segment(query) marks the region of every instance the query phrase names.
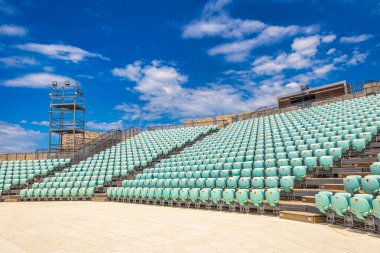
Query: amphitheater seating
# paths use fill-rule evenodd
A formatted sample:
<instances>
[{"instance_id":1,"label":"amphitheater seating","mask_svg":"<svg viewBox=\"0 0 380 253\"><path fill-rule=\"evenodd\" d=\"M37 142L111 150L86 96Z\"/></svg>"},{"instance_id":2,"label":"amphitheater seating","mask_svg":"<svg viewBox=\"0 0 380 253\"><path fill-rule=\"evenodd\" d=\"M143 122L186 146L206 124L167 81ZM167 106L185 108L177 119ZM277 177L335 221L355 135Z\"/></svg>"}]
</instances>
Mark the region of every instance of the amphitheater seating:
<instances>
[{"instance_id":1,"label":"amphitheater seating","mask_svg":"<svg viewBox=\"0 0 380 253\"><path fill-rule=\"evenodd\" d=\"M46 176L50 173L59 168L63 168L70 164L70 159L50 159L48 160L35 160L13 161L4 161L0 162L0 191L8 191L12 189L18 189L26 187L28 184L36 178L38 178Z\"/></svg>"},{"instance_id":2,"label":"amphitheater seating","mask_svg":"<svg viewBox=\"0 0 380 253\"><path fill-rule=\"evenodd\" d=\"M175 149L181 148L190 142L192 142L202 135L206 134L216 127L205 126L199 127L176 129L143 132L117 145L87 159L59 173L55 173L53 177L46 178L40 183L33 184L30 195L23 193L22 198L31 199L36 199L45 198L45 196L40 196L41 192L47 190L48 194L47 197L60 199L63 198L89 198L93 196L95 187L108 185L116 178L125 178L127 175L135 170L140 170L146 167L159 157L163 155L167 155Z\"/></svg>"},{"instance_id":3,"label":"amphitheater seating","mask_svg":"<svg viewBox=\"0 0 380 253\"><path fill-rule=\"evenodd\" d=\"M217 133L210 135L178 154L162 160L152 168L144 169L142 174L137 175L135 179L123 182L123 187L162 187L167 190L167 194L178 195L168 190L175 188L186 189L183 193L182 201L190 201L198 201L202 194L201 201L206 202L231 204L235 202L242 206L251 203L258 206L262 204L264 200L271 206L277 206L280 198L280 192L292 193L298 182L304 181L307 175L315 173L319 171L323 173L329 172L347 151L352 150L362 152L377 133L380 125L380 96L369 96L306 109L241 121L229 125ZM354 178L347 187L351 194L358 194L358 186L363 185L362 179ZM344 204L335 206L340 213L344 213ZM376 186L371 185L367 187L369 191L376 191ZM165 184L156 185L160 179L165 179ZM349 200L343 195L341 200L349 204ZM325 206L321 205L321 210L326 210L330 205ZM332 201L332 196L328 195L328 199ZM208 188L203 193L203 187ZM373 182L380 182L373 178ZM372 170L376 170L376 164ZM327 200L323 198L325 205Z\"/></svg>"},{"instance_id":4,"label":"amphitheater seating","mask_svg":"<svg viewBox=\"0 0 380 253\"><path fill-rule=\"evenodd\" d=\"M315 202L317 207L321 213L326 214L330 211L339 217L346 217L352 214L358 221L367 221L373 218L380 219L380 200L380 154L377 154L377 160L379 161L373 163L370 167L370 175L368 175L363 178L359 175L349 175L343 180L344 186L344 190L348 193L336 193L333 196L331 192L320 192L315 195ZM363 151L362 148L353 147L358 151ZM370 133L377 134L377 131L371 130ZM354 146L357 139L352 140ZM370 139L366 139L365 143L369 143ZM380 115L380 112L376 111L376 115Z\"/></svg>"}]
</instances>

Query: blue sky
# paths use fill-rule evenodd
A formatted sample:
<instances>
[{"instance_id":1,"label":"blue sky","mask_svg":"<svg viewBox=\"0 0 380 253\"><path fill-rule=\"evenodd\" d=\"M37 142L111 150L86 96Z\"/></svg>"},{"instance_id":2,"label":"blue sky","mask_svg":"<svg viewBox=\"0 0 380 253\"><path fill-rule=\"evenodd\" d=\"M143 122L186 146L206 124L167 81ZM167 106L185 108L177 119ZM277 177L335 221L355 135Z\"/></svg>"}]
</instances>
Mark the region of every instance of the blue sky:
<instances>
[{"instance_id":1,"label":"blue sky","mask_svg":"<svg viewBox=\"0 0 380 253\"><path fill-rule=\"evenodd\" d=\"M69 80L79 83L86 95L88 128L99 132L119 127L180 123L184 119L230 113L249 111L261 106L273 104L276 96L297 90L303 84L316 86L341 80L356 84L369 79L380 79L379 63L380 47L379 33L380 1L338 0L323 1L281 0L258 0L180 1L176 0L102 1L78 1L0 0L0 152L19 152L47 146L47 127L49 104L48 95L51 82Z\"/></svg>"}]
</instances>

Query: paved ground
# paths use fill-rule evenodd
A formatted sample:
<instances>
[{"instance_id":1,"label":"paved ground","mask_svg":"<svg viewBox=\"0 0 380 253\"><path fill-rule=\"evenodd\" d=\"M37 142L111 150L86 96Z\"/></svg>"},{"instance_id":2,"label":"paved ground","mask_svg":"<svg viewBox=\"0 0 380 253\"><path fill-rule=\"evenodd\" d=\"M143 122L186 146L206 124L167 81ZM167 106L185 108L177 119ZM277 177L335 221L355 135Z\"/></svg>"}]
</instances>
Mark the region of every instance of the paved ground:
<instances>
[{"instance_id":1,"label":"paved ground","mask_svg":"<svg viewBox=\"0 0 380 253\"><path fill-rule=\"evenodd\" d=\"M227 213L213 211L172 208L121 203L81 202L35 202L19 203L0 203L0 252L8 253L13 252L151 252L256 252L260 253L271 252L321 252L326 253L353 252L380 253L380 238L366 233L348 231L343 228L337 228L326 225L316 225L280 219L276 217Z\"/></svg>"}]
</instances>

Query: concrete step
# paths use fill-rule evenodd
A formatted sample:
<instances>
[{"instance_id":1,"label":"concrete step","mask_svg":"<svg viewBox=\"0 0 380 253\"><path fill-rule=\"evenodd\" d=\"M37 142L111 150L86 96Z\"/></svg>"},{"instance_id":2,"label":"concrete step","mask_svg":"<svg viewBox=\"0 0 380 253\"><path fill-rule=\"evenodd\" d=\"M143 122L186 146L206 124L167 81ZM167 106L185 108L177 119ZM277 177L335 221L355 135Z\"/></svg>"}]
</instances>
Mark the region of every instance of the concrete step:
<instances>
[{"instance_id":1,"label":"concrete step","mask_svg":"<svg viewBox=\"0 0 380 253\"><path fill-rule=\"evenodd\" d=\"M338 177L341 178L345 178L350 175L359 175L363 177L368 176L366 175L370 175L370 172L342 172L338 174Z\"/></svg>"},{"instance_id":2,"label":"concrete step","mask_svg":"<svg viewBox=\"0 0 380 253\"><path fill-rule=\"evenodd\" d=\"M326 221L326 217L320 214L312 213L308 212L292 211L280 211L279 216L281 219L285 219L297 221L312 223L312 224L319 223L325 223Z\"/></svg>"},{"instance_id":3,"label":"concrete step","mask_svg":"<svg viewBox=\"0 0 380 253\"><path fill-rule=\"evenodd\" d=\"M307 178L306 177L305 182L307 185L307 187L311 187L314 186L319 187L319 185L324 184L341 184L343 183L343 179L341 178Z\"/></svg>"},{"instance_id":4,"label":"concrete step","mask_svg":"<svg viewBox=\"0 0 380 253\"><path fill-rule=\"evenodd\" d=\"M344 172L351 173L366 172L370 172L369 167L349 167L345 168L339 167L341 168L334 168L331 173L331 174L335 175L339 175L337 174Z\"/></svg>"},{"instance_id":5,"label":"concrete step","mask_svg":"<svg viewBox=\"0 0 380 253\"><path fill-rule=\"evenodd\" d=\"M18 199L5 199L4 202L18 202Z\"/></svg>"},{"instance_id":6,"label":"concrete step","mask_svg":"<svg viewBox=\"0 0 380 253\"><path fill-rule=\"evenodd\" d=\"M302 196L301 198L301 202L302 201L306 203L315 203L315 197L313 196Z\"/></svg>"},{"instance_id":7,"label":"concrete step","mask_svg":"<svg viewBox=\"0 0 380 253\"><path fill-rule=\"evenodd\" d=\"M314 203L308 203L298 200L280 200L279 206L280 208L280 210L293 211L301 211L306 212L319 213L318 209L316 208Z\"/></svg>"},{"instance_id":8,"label":"concrete step","mask_svg":"<svg viewBox=\"0 0 380 253\"><path fill-rule=\"evenodd\" d=\"M95 198L95 196L92 200L92 201L97 202L106 202L107 200L107 198L105 197L101 197Z\"/></svg>"},{"instance_id":9,"label":"concrete step","mask_svg":"<svg viewBox=\"0 0 380 253\"><path fill-rule=\"evenodd\" d=\"M315 194L319 193L321 191L325 189L315 188L303 188L301 189L294 189L294 196L300 198L307 196L315 196ZM328 190L335 193L338 192L346 192L343 190Z\"/></svg>"},{"instance_id":10,"label":"concrete step","mask_svg":"<svg viewBox=\"0 0 380 253\"><path fill-rule=\"evenodd\" d=\"M344 190L344 185L342 184L321 184L320 187L320 189L325 190Z\"/></svg>"}]
</instances>

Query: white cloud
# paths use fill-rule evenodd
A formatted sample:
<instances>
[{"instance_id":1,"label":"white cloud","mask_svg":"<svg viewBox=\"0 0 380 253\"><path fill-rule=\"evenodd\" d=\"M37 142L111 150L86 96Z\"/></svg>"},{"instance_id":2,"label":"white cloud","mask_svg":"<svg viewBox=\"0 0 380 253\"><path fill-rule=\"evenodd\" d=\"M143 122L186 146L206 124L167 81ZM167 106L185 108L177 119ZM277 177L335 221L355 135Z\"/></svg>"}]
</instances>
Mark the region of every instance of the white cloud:
<instances>
[{"instance_id":1,"label":"white cloud","mask_svg":"<svg viewBox=\"0 0 380 253\"><path fill-rule=\"evenodd\" d=\"M126 78L132 81L138 81L141 76L141 61L136 61L132 64L128 64L125 68L115 68L111 71L114 76Z\"/></svg>"},{"instance_id":2,"label":"white cloud","mask_svg":"<svg viewBox=\"0 0 380 253\"><path fill-rule=\"evenodd\" d=\"M353 53L352 57L351 58L347 63L349 65L357 65L361 63L365 62L366 58L368 57L368 53L360 53L359 51L355 50Z\"/></svg>"},{"instance_id":3,"label":"white cloud","mask_svg":"<svg viewBox=\"0 0 380 253\"><path fill-rule=\"evenodd\" d=\"M50 87L53 81L57 81L58 83L62 83L65 81L69 81L73 83L77 83L77 81L69 77L65 76L48 73L33 73L31 74L27 74L23 76L14 79L6 80L1 82L0 85L10 87L17 87L38 88L46 88Z\"/></svg>"},{"instance_id":4,"label":"white cloud","mask_svg":"<svg viewBox=\"0 0 380 253\"><path fill-rule=\"evenodd\" d=\"M328 50L326 54L329 55L334 54L336 52L336 48L332 48Z\"/></svg>"},{"instance_id":5,"label":"white cloud","mask_svg":"<svg viewBox=\"0 0 380 253\"><path fill-rule=\"evenodd\" d=\"M38 148L38 142L42 140L45 135L39 131L29 130L25 129L19 125L10 123L4 121L0 121L0 152L6 153L9 152L23 152L34 151L33 149Z\"/></svg>"},{"instance_id":6,"label":"white cloud","mask_svg":"<svg viewBox=\"0 0 380 253\"><path fill-rule=\"evenodd\" d=\"M187 25L183 29L183 38L193 38L214 37L219 36L225 38L241 38L249 34L253 33L257 33L263 30L266 26L263 22L256 20L249 20L233 19L224 14L220 16L211 18L203 20L197 20Z\"/></svg>"},{"instance_id":7,"label":"white cloud","mask_svg":"<svg viewBox=\"0 0 380 253\"><path fill-rule=\"evenodd\" d=\"M26 44L20 45L15 46L19 49L27 51L39 53L47 56L51 58L70 61L76 63L80 62L86 58L99 58L103 60L110 60L98 53L92 53L83 49L74 46L59 44L47 44L29 43Z\"/></svg>"},{"instance_id":8,"label":"white cloud","mask_svg":"<svg viewBox=\"0 0 380 253\"><path fill-rule=\"evenodd\" d=\"M49 121L32 121L31 123L34 125L43 126L49 126Z\"/></svg>"},{"instance_id":9,"label":"white cloud","mask_svg":"<svg viewBox=\"0 0 380 253\"><path fill-rule=\"evenodd\" d=\"M329 35L322 37L322 42L325 43L329 43L333 42L336 38L336 35L334 34L330 34L332 35Z\"/></svg>"},{"instance_id":10,"label":"white cloud","mask_svg":"<svg viewBox=\"0 0 380 253\"><path fill-rule=\"evenodd\" d=\"M340 42L345 43L360 43L372 38L374 36L370 34L361 34L363 35L359 35L348 37L342 37L340 38Z\"/></svg>"},{"instance_id":11,"label":"white cloud","mask_svg":"<svg viewBox=\"0 0 380 253\"><path fill-rule=\"evenodd\" d=\"M249 55L252 49L257 48L261 46L265 46L272 45L281 41L286 38L294 36L298 34L307 34L315 32L318 28L314 26L306 27L301 27L293 25L284 27L280 26L268 26L254 38L222 44L211 49L207 52L211 55L224 55L226 60L232 62L237 62L245 60Z\"/></svg>"},{"instance_id":12,"label":"white cloud","mask_svg":"<svg viewBox=\"0 0 380 253\"><path fill-rule=\"evenodd\" d=\"M87 127L93 130L107 131L112 130L121 129L123 128L123 124L121 120L114 122L101 122L91 121L87 122Z\"/></svg>"},{"instance_id":13,"label":"white cloud","mask_svg":"<svg viewBox=\"0 0 380 253\"><path fill-rule=\"evenodd\" d=\"M300 34L312 34L318 31L319 27L315 26L300 27L295 25L283 26L268 25L261 21L256 20L233 18L228 15L222 8L231 1L211 1L205 6L201 16L183 27L182 34L184 38L222 37L223 38L234 39L234 41L218 45L208 50L208 54L212 56L219 55L224 56L225 60L231 62L240 62L245 60L249 56L252 49L277 43L287 38ZM325 38L325 40L335 40L335 34Z\"/></svg>"},{"instance_id":14,"label":"white cloud","mask_svg":"<svg viewBox=\"0 0 380 253\"><path fill-rule=\"evenodd\" d=\"M140 96L139 98L144 102L142 106L128 103L123 103L116 106L114 110L119 110L125 113L123 120L154 120L163 117L168 117L174 119L179 119L200 117L228 113L236 113L246 111L251 111L255 108L264 105L272 104L275 100L276 95L294 90L294 84L292 85L277 83L274 87L274 83L266 83L265 85L253 86L236 86L225 84L209 84L206 86L198 88L186 88L182 86L187 82L188 77L180 72L176 67L166 65L162 62L145 65L140 64L139 78L135 81L127 77L128 80L136 82L134 90L139 92Z\"/></svg>"},{"instance_id":15,"label":"white cloud","mask_svg":"<svg viewBox=\"0 0 380 253\"><path fill-rule=\"evenodd\" d=\"M23 36L27 34L28 30L25 28L20 26L4 24L0 26L0 35L13 36Z\"/></svg>"},{"instance_id":16,"label":"white cloud","mask_svg":"<svg viewBox=\"0 0 380 253\"><path fill-rule=\"evenodd\" d=\"M0 63L1 63L6 67L10 67L19 68L23 67L34 66L39 64L37 60L31 57L21 56L13 56L9 57L6 57L0 58Z\"/></svg>"},{"instance_id":17,"label":"white cloud","mask_svg":"<svg viewBox=\"0 0 380 253\"><path fill-rule=\"evenodd\" d=\"M332 64L329 64L319 67L315 69L314 68L314 73L317 75L322 76L326 75L326 74L334 69L334 64L330 63Z\"/></svg>"},{"instance_id":18,"label":"white cloud","mask_svg":"<svg viewBox=\"0 0 380 253\"><path fill-rule=\"evenodd\" d=\"M22 120L21 119L20 124L25 124L29 122L26 120Z\"/></svg>"},{"instance_id":19,"label":"white cloud","mask_svg":"<svg viewBox=\"0 0 380 253\"><path fill-rule=\"evenodd\" d=\"M253 63L253 72L259 75L268 75L277 74L286 69L295 69L297 70L310 68L318 66L319 60L315 58L318 52L318 47L323 43L329 43L333 41L331 38L332 35L324 36L318 35L314 35L314 36L295 38L291 46L292 52L288 54L284 52L280 53L275 57L267 56L263 56L256 59Z\"/></svg>"},{"instance_id":20,"label":"white cloud","mask_svg":"<svg viewBox=\"0 0 380 253\"><path fill-rule=\"evenodd\" d=\"M50 66L47 66L43 67L43 70L46 72L54 72L55 68L56 67Z\"/></svg>"}]
</instances>

